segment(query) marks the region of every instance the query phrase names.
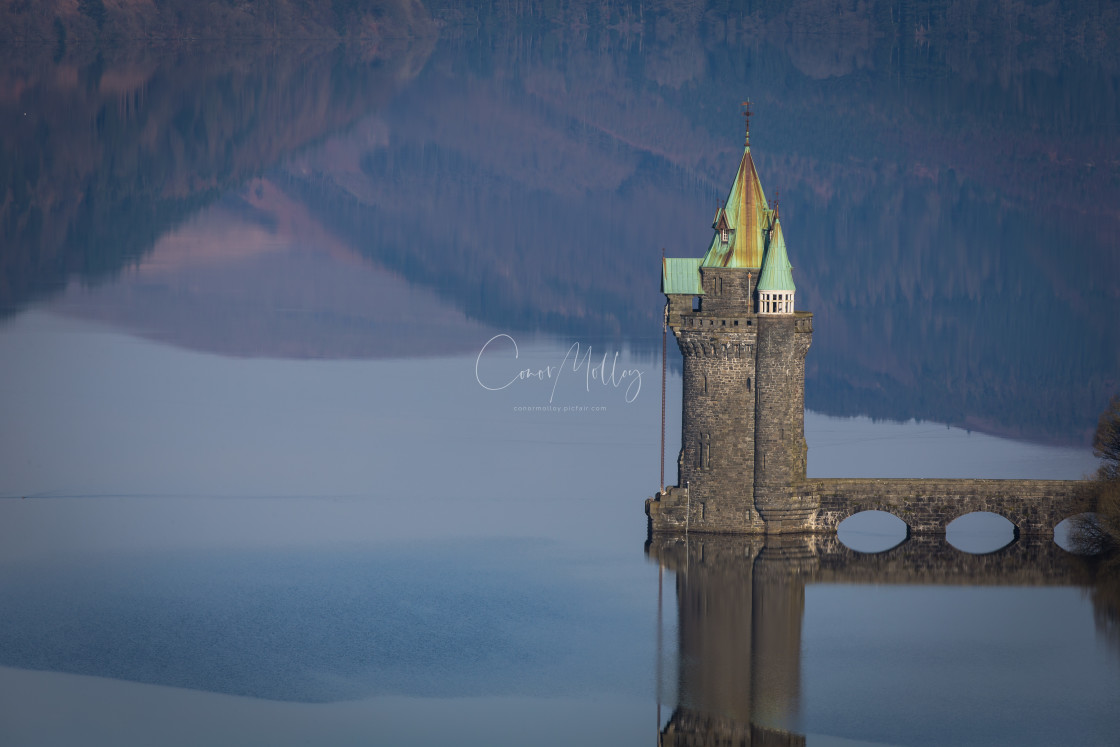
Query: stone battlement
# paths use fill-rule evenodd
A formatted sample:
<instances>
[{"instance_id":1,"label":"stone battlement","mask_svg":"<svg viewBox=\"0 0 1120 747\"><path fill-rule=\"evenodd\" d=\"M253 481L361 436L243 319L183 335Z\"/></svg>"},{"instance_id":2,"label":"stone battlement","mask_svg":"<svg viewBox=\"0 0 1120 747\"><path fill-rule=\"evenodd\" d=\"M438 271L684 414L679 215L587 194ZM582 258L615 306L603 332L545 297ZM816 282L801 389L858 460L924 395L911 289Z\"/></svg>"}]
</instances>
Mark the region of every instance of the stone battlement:
<instances>
[{"instance_id":1,"label":"stone battlement","mask_svg":"<svg viewBox=\"0 0 1120 747\"><path fill-rule=\"evenodd\" d=\"M724 331L741 327L753 327L753 319L746 317L729 317L697 311L681 313L672 322L674 327L684 329L699 329L703 331Z\"/></svg>"}]
</instances>

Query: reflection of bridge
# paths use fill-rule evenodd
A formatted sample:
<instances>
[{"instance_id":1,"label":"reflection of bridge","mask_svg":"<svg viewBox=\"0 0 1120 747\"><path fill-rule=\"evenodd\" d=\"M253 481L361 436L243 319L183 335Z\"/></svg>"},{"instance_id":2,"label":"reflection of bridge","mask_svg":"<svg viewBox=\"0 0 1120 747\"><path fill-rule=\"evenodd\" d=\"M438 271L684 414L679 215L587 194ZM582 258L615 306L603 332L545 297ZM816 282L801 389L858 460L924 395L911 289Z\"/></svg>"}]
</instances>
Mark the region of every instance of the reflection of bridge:
<instances>
[{"instance_id":1,"label":"reflection of bridge","mask_svg":"<svg viewBox=\"0 0 1120 747\"><path fill-rule=\"evenodd\" d=\"M977 555L961 552L946 541L944 535L920 534L883 553L867 554L852 551L831 534L789 536L667 535L658 533L647 544L647 555L675 574L678 603L678 705L659 737L662 747L721 745L804 745L804 737L794 732L799 712L801 635L805 585L816 582L833 583L1006 585L1086 585L1090 579L1081 560L1041 537L1024 537L995 552Z\"/></svg>"}]
</instances>

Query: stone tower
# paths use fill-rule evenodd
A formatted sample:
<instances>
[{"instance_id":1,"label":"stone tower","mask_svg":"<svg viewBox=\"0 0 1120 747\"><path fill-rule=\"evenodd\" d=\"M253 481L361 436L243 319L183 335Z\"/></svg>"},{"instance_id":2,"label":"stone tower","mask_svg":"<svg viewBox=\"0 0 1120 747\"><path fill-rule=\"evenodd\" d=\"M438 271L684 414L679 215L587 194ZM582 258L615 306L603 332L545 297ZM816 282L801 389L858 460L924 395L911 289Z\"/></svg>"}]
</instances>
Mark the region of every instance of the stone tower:
<instances>
[{"instance_id":1,"label":"stone tower","mask_svg":"<svg viewBox=\"0 0 1120 747\"><path fill-rule=\"evenodd\" d=\"M805 489L806 446L804 436L804 360L812 338L812 314L794 310L795 287L777 209L768 204L751 155L748 106L746 146L726 202L717 210L712 224L714 235L704 258L664 259L662 289L666 296L668 320L683 357L682 447L678 459L678 484L646 502L653 531L692 530L714 532L768 533L809 530L820 501Z\"/></svg>"}]
</instances>

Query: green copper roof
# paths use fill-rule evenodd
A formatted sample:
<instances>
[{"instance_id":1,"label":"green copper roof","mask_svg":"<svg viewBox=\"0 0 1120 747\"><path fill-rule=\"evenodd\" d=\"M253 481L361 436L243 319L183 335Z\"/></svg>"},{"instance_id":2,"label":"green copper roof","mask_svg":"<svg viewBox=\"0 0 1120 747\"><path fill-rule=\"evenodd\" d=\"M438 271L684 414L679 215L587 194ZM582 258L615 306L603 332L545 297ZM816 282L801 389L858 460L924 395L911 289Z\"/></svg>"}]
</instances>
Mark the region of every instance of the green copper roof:
<instances>
[{"instance_id":1,"label":"green copper roof","mask_svg":"<svg viewBox=\"0 0 1120 747\"><path fill-rule=\"evenodd\" d=\"M744 151L734 182L724 207L717 211L714 227L716 232L703 261L703 267L759 268L762 264L764 248L764 232L769 226L770 211L755 168L749 146ZM729 239L727 243L723 242L720 229L721 222L729 228Z\"/></svg>"},{"instance_id":2,"label":"green copper roof","mask_svg":"<svg viewBox=\"0 0 1120 747\"><path fill-rule=\"evenodd\" d=\"M792 268L789 262L779 219L775 217L773 223L773 229L762 270L757 287L759 291L796 291L791 272Z\"/></svg>"},{"instance_id":3,"label":"green copper roof","mask_svg":"<svg viewBox=\"0 0 1120 747\"><path fill-rule=\"evenodd\" d=\"M664 258L663 263L663 270L662 293L669 294L703 295L699 270L702 260L698 258Z\"/></svg>"}]
</instances>

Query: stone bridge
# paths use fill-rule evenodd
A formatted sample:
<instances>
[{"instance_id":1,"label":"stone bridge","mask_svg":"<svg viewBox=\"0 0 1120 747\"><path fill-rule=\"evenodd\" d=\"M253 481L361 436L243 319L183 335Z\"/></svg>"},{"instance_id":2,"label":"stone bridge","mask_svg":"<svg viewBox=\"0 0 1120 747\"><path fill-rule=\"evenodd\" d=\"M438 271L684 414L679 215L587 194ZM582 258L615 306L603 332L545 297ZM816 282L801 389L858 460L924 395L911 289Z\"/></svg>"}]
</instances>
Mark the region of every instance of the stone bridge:
<instances>
[{"instance_id":1,"label":"stone bridge","mask_svg":"<svg viewBox=\"0 0 1120 747\"><path fill-rule=\"evenodd\" d=\"M1084 495L1085 481L1056 480L919 479L808 479L803 490L819 502L820 509L811 521L810 531L834 532L844 519L863 511L878 510L892 514L906 523L911 534L944 533L949 523L963 515L975 512L989 512L1005 517L1014 525L1016 535L1051 536L1054 529L1062 520L1092 509Z\"/></svg>"}]
</instances>

